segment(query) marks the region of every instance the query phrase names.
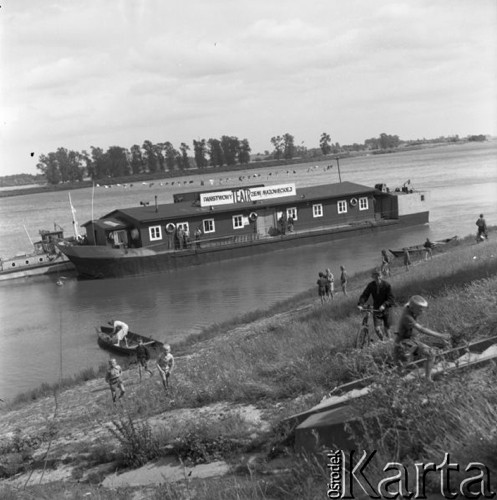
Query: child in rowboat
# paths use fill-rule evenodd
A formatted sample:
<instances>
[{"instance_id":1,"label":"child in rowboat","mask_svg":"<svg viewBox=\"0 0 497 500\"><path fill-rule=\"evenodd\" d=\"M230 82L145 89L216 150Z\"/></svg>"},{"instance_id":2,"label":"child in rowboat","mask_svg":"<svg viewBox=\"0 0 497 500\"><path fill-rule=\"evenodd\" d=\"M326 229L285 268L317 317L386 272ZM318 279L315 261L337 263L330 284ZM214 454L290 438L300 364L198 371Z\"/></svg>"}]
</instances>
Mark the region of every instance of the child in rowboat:
<instances>
[{"instance_id":1,"label":"child in rowboat","mask_svg":"<svg viewBox=\"0 0 497 500\"><path fill-rule=\"evenodd\" d=\"M116 320L112 320L107 323L114 328L112 329L111 335L116 334L117 342L114 346L119 346L122 340L124 340L127 348L128 346L127 335L129 330L129 326L125 323L121 321Z\"/></svg>"}]
</instances>

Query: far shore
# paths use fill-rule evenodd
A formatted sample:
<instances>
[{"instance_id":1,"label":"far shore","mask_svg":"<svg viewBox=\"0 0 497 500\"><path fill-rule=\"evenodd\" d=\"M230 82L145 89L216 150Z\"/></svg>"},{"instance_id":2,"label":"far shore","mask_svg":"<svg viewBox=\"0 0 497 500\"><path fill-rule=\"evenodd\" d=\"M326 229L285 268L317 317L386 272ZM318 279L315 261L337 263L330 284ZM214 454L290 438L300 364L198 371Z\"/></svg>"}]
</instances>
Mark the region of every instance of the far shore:
<instances>
[{"instance_id":1,"label":"far shore","mask_svg":"<svg viewBox=\"0 0 497 500\"><path fill-rule=\"evenodd\" d=\"M241 171L282 166L308 164L318 162L328 161L332 162L338 159L381 154L399 153L423 149L445 146L454 146L468 143L462 140L456 143L432 143L385 150L351 152L334 154L309 158L295 158L291 160L269 160L253 161L247 164L231 166L215 167L209 167L205 169L194 168L184 171L160 172L115 178L90 180L86 179L80 182L66 183L55 185L30 185L30 187L18 186L20 187L10 186L0 189L0 198L50 192L65 191L92 187L94 183L106 184L108 185L154 181L161 179L171 179L203 174Z\"/></svg>"}]
</instances>

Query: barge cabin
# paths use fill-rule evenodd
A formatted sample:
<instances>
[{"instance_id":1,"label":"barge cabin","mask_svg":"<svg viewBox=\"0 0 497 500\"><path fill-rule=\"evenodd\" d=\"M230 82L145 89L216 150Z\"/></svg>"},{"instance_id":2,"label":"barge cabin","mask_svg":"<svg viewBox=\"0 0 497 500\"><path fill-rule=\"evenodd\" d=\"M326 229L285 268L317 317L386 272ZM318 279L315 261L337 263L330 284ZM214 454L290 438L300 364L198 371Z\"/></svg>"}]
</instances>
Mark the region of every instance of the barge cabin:
<instances>
[{"instance_id":1,"label":"barge cabin","mask_svg":"<svg viewBox=\"0 0 497 500\"><path fill-rule=\"evenodd\" d=\"M373 188L350 182L333 184L300 188L291 183L287 184L201 191L175 195L175 203L161 204L147 205L115 210L99 219L85 223L86 235L83 246L62 243L59 247L75 265L80 275L93 278L143 274L249 255L292 246L330 240L367 230L427 223L429 215L427 193L398 191L392 192L382 183Z\"/></svg>"}]
</instances>

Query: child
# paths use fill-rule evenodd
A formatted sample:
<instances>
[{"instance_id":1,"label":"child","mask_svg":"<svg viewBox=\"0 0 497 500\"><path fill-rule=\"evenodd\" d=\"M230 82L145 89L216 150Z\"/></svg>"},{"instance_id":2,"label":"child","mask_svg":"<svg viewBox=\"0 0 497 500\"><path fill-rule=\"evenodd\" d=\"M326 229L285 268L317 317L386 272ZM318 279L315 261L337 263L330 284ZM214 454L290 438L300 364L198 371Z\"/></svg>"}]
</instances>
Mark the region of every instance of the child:
<instances>
[{"instance_id":1,"label":"child","mask_svg":"<svg viewBox=\"0 0 497 500\"><path fill-rule=\"evenodd\" d=\"M404 307L399 322L398 331L395 336L394 349L394 358L399 362L410 362L413 357L426 358L425 367L425 375L427 380L431 382L431 373L433 366L434 356L432 351L428 346L417 339L417 331L446 341L450 339L450 335L433 331L421 325L418 320L424 310L428 305L427 301L421 296L415 295L410 298L408 303Z\"/></svg>"},{"instance_id":2,"label":"child","mask_svg":"<svg viewBox=\"0 0 497 500\"><path fill-rule=\"evenodd\" d=\"M106 374L105 379L109 385L112 395L112 399L115 404L116 400L116 389L120 389L119 399L124 396L125 392L124 386L121 379L122 372L121 368L117 363L115 359L109 359L109 367Z\"/></svg>"},{"instance_id":3,"label":"child","mask_svg":"<svg viewBox=\"0 0 497 500\"><path fill-rule=\"evenodd\" d=\"M382 258L381 271L383 275L383 276L388 277L390 276L390 259L386 249L381 250Z\"/></svg>"},{"instance_id":4,"label":"child","mask_svg":"<svg viewBox=\"0 0 497 500\"><path fill-rule=\"evenodd\" d=\"M404 248L404 265L406 269L406 271L409 271L410 269L411 262L409 250L406 248Z\"/></svg>"},{"instance_id":5,"label":"child","mask_svg":"<svg viewBox=\"0 0 497 500\"><path fill-rule=\"evenodd\" d=\"M321 302L323 305L326 299L326 294L327 280L322 272L319 272L319 277L317 281L318 289L318 294L320 298Z\"/></svg>"},{"instance_id":6,"label":"child","mask_svg":"<svg viewBox=\"0 0 497 500\"><path fill-rule=\"evenodd\" d=\"M167 391L169 387L169 378L174 368L175 363L173 355L171 353L171 349L170 345L166 344L163 347L164 352L160 356L157 361L157 367L161 376L162 381L165 391Z\"/></svg>"},{"instance_id":7,"label":"child","mask_svg":"<svg viewBox=\"0 0 497 500\"><path fill-rule=\"evenodd\" d=\"M326 288L326 296L331 300L335 299L334 298L334 276L331 272L329 268L327 269L326 270L325 277L327 281Z\"/></svg>"},{"instance_id":8,"label":"child","mask_svg":"<svg viewBox=\"0 0 497 500\"><path fill-rule=\"evenodd\" d=\"M138 364L140 380L141 382L142 378L142 368L147 372L148 372L150 376L153 376L153 372L148 368L148 362L150 358L149 352L147 348L143 343L143 339L139 339L139 344L136 349L136 355Z\"/></svg>"}]
</instances>

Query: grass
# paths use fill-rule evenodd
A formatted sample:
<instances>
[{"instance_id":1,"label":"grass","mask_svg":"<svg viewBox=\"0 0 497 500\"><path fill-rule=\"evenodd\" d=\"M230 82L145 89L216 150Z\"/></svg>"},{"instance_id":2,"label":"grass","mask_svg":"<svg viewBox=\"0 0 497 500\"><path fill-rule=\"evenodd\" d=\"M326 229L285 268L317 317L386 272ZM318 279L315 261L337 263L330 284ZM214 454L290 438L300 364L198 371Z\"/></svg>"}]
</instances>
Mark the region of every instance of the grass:
<instances>
[{"instance_id":1,"label":"grass","mask_svg":"<svg viewBox=\"0 0 497 500\"><path fill-rule=\"evenodd\" d=\"M270 327L240 338L235 335L209 349L207 340L242 323L238 320L208 329L199 337L192 337L178 346L178 350L194 354L201 346L204 354L191 356L183 363L181 357L177 358L178 369L172 396L177 407L196 407L220 401L251 402L292 398L304 393L324 394L336 385L365 373L375 364L381 365L388 357L387 353L376 352L371 363L372 357L351 349L360 319L356 307L359 289L369 279L365 273L352 278L351 294L347 297L339 296L330 307L313 306L288 322L272 323ZM391 281L398 304L394 311L394 317L398 317L401 306L414 293L423 294L431 303L424 321L435 330L448 331L467 339L490 332L493 324L481 320L492 316L495 306L493 277L497 273L496 245L475 245L468 239L451 250L449 258L439 257L415 267L409 272L401 272L395 269ZM162 395L160 387L147 385L143 389L143 395L130 403L129 411L138 416L150 415L161 411L157 404ZM288 302L278 304L268 311L258 313L250 318L269 317L273 314L318 302L311 290ZM40 388L17 397L11 406L31 401L53 393L58 385L43 384ZM103 377L105 369L103 365L98 371L89 370L63 381L62 388L71 387L94 377ZM177 347L173 346L175 355Z\"/></svg>"},{"instance_id":2,"label":"grass","mask_svg":"<svg viewBox=\"0 0 497 500\"><path fill-rule=\"evenodd\" d=\"M494 490L497 485L494 478L497 471L497 436L495 424L497 420L497 389L495 384L497 366L492 363L478 378L466 372L456 374L438 381L433 385L427 385L416 380L404 380L389 370L376 375L374 389L366 396L357 401L354 405L360 414L369 416L348 427L360 449L377 451L371 472L374 477L385 477L381 470L389 462L403 463L410 468L414 478L414 462L441 463L446 453L450 454L450 462L460 464L460 470L451 474L453 486L460 483L466 477L465 466L471 462L479 462L489 468ZM440 473L428 475L427 492L440 492Z\"/></svg>"},{"instance_id":3,"label":"grass","mask_svg":"<svg viewBox=\"0 0 497 500\"><path fill-rule=\"evenodd\" d=\"M112 409L98 406L87 408L84 417L98 423L114 419L112 435L118 451L111 453L101 446L88 451L91 464L116 459L124 466L136 466L158 456L175 454L186 462L199 463L222 458L230 460L241 452L256 449L270 457L290 444L289 429L278 427L279 421L316 403L337 385L365 375L375 376L378 391L362 401L361 413L380 412L382 418L365 421L355 435L359 445L379 450L379 461L396 458L410 464L417 459L438 456L447 449L463 463L480 457L492 464L497 453L495 423L497 415L496 370L491 368L484 374L489 384L467 379L467 374L442 381L429 390L403 382L390 371L391 359L390 346L377 343L363 350L353 349L354 337L361 320L356 307L358 296L369 279L369 272L351 277L350 297L339 295L332 304L319 305L314 288L288 301L229 323L217 325L173 348L178 363L169 397L174 400L174 408L189 408L222 402L252 404L272 409L280 405L281 411L275 413L272 431L250 438L252 430L246 421L234 412L219 420L173 421L169 428L154 428L150 419L164 412L164 391L155 378L139 385L139 395L127 394L124 411L118 418ZM393 317L398 318L403 303L413 294L423 294L431 304L421 321L431 328L449 332L459 339L470 340L494 334L497 329L497 246L490 242L476 246L469 236L431 261L416 263L408 273L394 263L391 281L397 301ZM223 478L213 485L212 480L156 487L157 498L282 498L296 492L298 498L318 498L326 488L326 470L312 459L292 457L289 466L295 473L262 480L260 476ZM241 335L224 335L219 342L216 337L243 325L245 321L269 317L279 315ZM22 405L53 391L54 387L46 386L33 396L17 399L13 404ZM104 373L88 371L68 381L68 387ZM287 315L283 313L302 307L300 314ZM18 436L18 444L28 440L29 436Z\"/></svg>"}]
</instances>

